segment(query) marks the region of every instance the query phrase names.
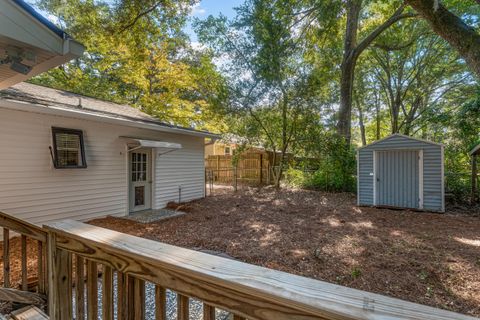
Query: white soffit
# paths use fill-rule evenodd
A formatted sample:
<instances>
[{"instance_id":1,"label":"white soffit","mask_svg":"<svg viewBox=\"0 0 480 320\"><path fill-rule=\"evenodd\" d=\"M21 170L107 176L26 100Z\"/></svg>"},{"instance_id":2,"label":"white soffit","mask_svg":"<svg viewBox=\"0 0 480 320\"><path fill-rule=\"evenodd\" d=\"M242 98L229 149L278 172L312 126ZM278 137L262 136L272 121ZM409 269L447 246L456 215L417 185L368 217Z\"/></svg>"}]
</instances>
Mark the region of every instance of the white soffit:
<instances>
[{"instance_id":1,"label":"white soffit","mask_svg":"<svg viewBox=\"0 0 480 320\"><path fill-rule=\"evenodd\" d=\"M29 79L34 76L65 63L82 55L84 50L84 47L47 21L32 9L29 5L22 1L18 0L0 0L0 58L4 59L9 56L9 52L16 52L20 58L18 62L32 69L26 74L14 71L10 68L10 64L4 64L0 65L0 90L7 88L15 84Z\"/></svg>"}]
</instances>

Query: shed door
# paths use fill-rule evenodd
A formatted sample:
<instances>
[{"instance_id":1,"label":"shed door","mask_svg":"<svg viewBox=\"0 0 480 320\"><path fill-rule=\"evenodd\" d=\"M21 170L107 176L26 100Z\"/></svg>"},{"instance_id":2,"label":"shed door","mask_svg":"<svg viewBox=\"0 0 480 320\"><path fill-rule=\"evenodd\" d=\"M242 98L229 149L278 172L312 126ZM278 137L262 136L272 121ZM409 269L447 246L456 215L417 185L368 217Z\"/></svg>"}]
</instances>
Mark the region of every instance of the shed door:
<instances>
[{"instance_id":1,"label":"shed door","mask_svg":"<svg viewBox=\"0 0 480 320\"><path fill-rule=\"evenodd\" d=\"M377 205L384 206L411 208L420 208L419 200L419 151L401 150L397 151L377 151L376 166L376 185Z\"/></svg>"}]
</instances>

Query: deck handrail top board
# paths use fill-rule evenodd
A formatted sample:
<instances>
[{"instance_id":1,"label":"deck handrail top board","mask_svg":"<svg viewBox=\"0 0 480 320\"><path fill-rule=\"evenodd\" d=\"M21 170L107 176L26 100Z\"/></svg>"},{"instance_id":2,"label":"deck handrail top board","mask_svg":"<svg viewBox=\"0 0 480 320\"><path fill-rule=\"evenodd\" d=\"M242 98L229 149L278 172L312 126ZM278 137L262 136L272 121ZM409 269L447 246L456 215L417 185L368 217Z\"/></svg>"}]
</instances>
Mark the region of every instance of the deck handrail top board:
<instances>
[{"instance_id":1,"label":"deck handrail top board","mask_svg":"<svg viewBox=\"0 0 480 320\"><path fill-rule=\"evenodd\" d=\"M178 292L198 298L214 306L222 307L230 311L239 311L252 319L311 319L360 320L393 319L472 320L477 318L380 295L253 265L130 235L86 224L72 220L66 220L61 222L47 224L43 227L55 236L57 247L66 250L112 267L123 272L132 274L145 280L154 282L159 279L170 282L165 285Z\"/></svg>"},{"instance_id":2,"label":"deck handrail top board","mask_svg":"<svg viewBox=\"0 0 480 320\"><path fill-rule=\"evenodd\" d=\"M42 242L46 242L47 236L47 232L39 226L33 224L7 214L0 211L0 226L11 230L14 232L25 235L31 238Z\"/></svg>"}]
</instances>

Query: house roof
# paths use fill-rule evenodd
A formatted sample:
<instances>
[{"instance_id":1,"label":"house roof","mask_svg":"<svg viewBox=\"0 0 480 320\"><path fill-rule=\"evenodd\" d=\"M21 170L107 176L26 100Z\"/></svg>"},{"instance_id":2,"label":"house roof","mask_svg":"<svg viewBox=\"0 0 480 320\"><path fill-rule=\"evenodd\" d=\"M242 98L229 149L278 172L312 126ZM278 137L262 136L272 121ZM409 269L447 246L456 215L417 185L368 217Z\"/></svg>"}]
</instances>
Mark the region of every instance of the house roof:
<instances>
[{"instance_id":1,"label":"house roof","mask_svg":"<svg viewBox=\"0 0 480 320\"><path fill-rule=\"evenodd\" d=\"M359 148L357 149L359 150L370 147L370 146L375 145L379 143L383 142L394 137L400 137L411 140L416 141L423 142L429 144L440 146L443 146L443 144L434 142L427 140L413 137L405 135L399 133L395 133L386 137Z\"/></svg>"},{"instance_id":2,"label":"house roof","mask_svg":"<svg viewBox=\"0 0 480 320\"><path fill-rule=\"evenodd\" d=\"M115 122L131 126L155 129L162 131L181 132L188 134L217 138L217 135L212 133L174 125L163 122L131 106L98 99L65 91L23 82L0 91L0 101L19 102L27 103L32 106L28 111L44 113L57 113L67 114L73 117L80 117L84 115L96 121Z\"/></svg>"},{"instance_id":3,"label":"house roof","mask_svg":"<svg viewBox=\"0 0 480 320\"><path fill-rule=\"evenodd\" d=\"M47 19L40 14L32 7L24 1L22 0L13 0L14 4L15 3L34 18L35 19L53 32L63 39L70 38L71 38L68 34L59 28L57 26Z\"/></svg>"}]
</instances>

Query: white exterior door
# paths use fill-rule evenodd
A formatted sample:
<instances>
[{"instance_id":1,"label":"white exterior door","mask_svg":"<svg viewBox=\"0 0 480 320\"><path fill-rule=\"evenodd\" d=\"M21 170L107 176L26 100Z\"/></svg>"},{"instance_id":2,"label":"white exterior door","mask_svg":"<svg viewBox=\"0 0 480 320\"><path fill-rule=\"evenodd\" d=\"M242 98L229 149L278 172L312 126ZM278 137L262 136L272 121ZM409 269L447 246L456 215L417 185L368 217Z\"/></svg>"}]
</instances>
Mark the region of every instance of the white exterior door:
<instances>
[{"instance_id":1,"label":"white exterior door","mask_svg":"<svg viewBox=\"0 0 480 320\"><path fill-rule=\"evenodd\" d=\"M129 161L129 202L130 212L134 212L144 210L151 209L151 187L152 183L151 178L151 150L147 149L137 149L137 150L130 152Z\"/></svg>"}]
</instances>

